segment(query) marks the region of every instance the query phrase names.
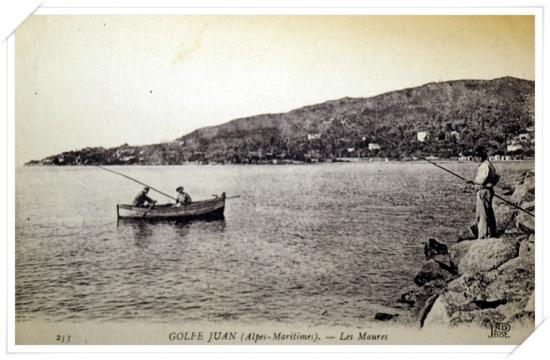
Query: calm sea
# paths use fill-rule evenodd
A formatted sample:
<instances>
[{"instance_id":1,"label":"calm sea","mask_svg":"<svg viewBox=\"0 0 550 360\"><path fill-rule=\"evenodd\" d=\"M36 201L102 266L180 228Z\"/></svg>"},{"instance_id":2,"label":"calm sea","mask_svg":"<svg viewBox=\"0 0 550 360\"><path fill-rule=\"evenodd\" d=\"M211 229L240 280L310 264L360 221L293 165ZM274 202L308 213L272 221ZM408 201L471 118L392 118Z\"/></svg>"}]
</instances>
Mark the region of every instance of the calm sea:
<instances>
[{"instance_id":1,"label":"calm sea","mask_svg":"<svg viewBox=\"0 0 550 360\"><path fill-rule=\"evenodd\" d=\"M448 243L455 241L459 230L474 220L474 194L452 176L426 163L354 163L346 164L259 166L133 166L112 168L172 194L182 184L195 200L210 198L224 191L242 197L227 201L224 221L177 223L116 223L116 203L130 203L142 186L94 167L29 167L16 169L16 316L18 321L41 319L52 321L135 320L182 323L191 321L290 322L317 325L358 325L371 320L377 311L393 312L399 295L415 286L412 280L424 260L423 244L430 236ZM534 167L532 163L495 164L504 181ZM447 163L447 167L467 177L474 177L476 164ZM160 194L151 193L160 203L166 200Z\"/></svg>"}]
</instances>

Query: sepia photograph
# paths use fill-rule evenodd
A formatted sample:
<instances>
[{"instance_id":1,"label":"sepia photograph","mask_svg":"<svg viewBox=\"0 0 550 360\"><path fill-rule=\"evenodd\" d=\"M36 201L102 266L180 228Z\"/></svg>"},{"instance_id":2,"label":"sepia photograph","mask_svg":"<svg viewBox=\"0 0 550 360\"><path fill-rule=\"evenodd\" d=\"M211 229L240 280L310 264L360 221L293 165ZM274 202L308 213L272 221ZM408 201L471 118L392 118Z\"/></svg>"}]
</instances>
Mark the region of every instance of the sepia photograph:
<instances>
[{"instance_id":1,"label":"sepia photograph","mask_svg":"<svg viewBox=\"0 0 550 360\"><path fill-rule=\"evenodd\" d=\"M15 342L21 345L519 345L535 330L535 15L129 15L31 15L15 30Z\"/></svg>"}]
</instances>

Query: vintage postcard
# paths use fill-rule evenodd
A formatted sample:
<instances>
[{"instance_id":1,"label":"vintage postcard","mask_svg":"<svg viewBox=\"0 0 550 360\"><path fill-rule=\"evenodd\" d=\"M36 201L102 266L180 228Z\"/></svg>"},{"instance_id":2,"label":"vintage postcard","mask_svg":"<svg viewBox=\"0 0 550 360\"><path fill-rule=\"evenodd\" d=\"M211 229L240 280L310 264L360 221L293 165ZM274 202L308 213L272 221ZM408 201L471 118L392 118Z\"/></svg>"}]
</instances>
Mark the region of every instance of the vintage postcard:
<instances>
[{"instance_id":1,"label":"vintage postcard","mask_svg":"<svg viewBox=\"0 0 550 360\"><path fill-rule=\"evenodd\" d=\"M528 337L535 328L535 15L229 15L32 15L15 31L15 341L17 345L127 345L356 345L459 344L516 345Z\"/></svg>"}]
</instances>

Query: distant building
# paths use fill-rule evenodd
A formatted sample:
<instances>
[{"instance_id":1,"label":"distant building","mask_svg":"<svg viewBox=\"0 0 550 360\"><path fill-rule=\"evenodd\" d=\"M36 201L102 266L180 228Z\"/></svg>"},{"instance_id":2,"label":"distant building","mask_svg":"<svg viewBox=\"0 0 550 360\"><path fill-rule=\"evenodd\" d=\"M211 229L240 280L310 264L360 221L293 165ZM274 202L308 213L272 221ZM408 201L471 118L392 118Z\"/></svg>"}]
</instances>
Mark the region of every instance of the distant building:
<instances>
[{"instance_id":1,"label":"distant building","mask_svg":"<svg viewBox=\"0 0 550 360\"><path fill-rule=\"evenodd\" d=\"M381 148L381 146L379 144L375 143L369 143L368 145L368 149L369 151L380 150Z\"/></svg>"},{"instance_id":2,"label":"distant building","mask_svg":"<svg viewBox=\"0 0 550 360\"><path fill-rule=\"evenodd\" d=\"M126 157L135 155L137 149L128 147L128 145L126 144L122 147L116 150L115 155L116 158L121 159Z\"/></svg>"},{"instance_id":3,"label":"distant building","mask_svg":"<svg viewBox=\"0 0 550 360\"><path fill-rule=\"evenodd\" d=\"M135 156L125 156L120 158L121 161L127 163L133 162L135 161L137 157Z\"/></svg>"},{"instance_id":4,"label":"distant building","mask_svg":"<svg viewBox=\"0 0 550 360\"><path fill-rule=\"evenodd\" d=\"M520 144L509 144L511 145L507 145L507 152L512 152L521 151L523 150L523 146Z\"/></svg>"},{"instance_id":5,"label":"distant building","mask_svg":"<svg viewBox=\"0 0 550 360\"><path fill-rule=\"evenodd\" d=\"M446 139L449 140L456 140L456 141L460 140L460 133L457 131L450 131L445 134Z\"/></svg>"},{"instance_id":6,"label":"distant building","mask_svg":"<svg viewBox=\"0 0 550 360\"><path fill-rule=\"evenodd\" d=\"M417 140L421 142L425 142L429 137L429 132L425 131L421 131L417 132Z\"/></svg>"},{"instance_id":7,"label":"distant building","mask_svg":"<svg viewBox=\"0 0 550 360\"><path fill-rule=\"evenodd\" d=\"M319 133L309 133L311 134L307 134L307 139L311 141L312 140L320 139L321 138L321 134Z\"/></svg>"}]
</instances>

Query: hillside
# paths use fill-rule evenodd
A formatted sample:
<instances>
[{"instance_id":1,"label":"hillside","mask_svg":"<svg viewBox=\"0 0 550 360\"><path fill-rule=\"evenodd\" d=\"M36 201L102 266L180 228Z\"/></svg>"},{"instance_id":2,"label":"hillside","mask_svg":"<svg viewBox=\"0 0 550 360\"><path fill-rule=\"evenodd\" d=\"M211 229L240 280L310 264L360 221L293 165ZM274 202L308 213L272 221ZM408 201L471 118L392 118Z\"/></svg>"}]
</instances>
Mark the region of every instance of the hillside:
<instances>
[{"instance_id":1,"label":"hillside","mask_svg":"<svg viewBox=\"0 0 550 360\"><path fill-rule=\"evenodd\" d=\"M462 80L427 84L417 87L390 92L368 98L344 98L304 107L280 114L266 114L236 119L217 126L201 128L171 142L137 147L125 145L111 149L89 148L56 155L30 163L51 164L177 164L189 161L246 163L268 160L320 161L351 156L403 159L419 154L450 158L466 155L478 144L485 144L493 154L504 154L511 149L518 155L533 156L534 98L534 82L509 77L490 80ZM398 145L389 146L375 137L380 136ZM426 132L424 142L418 141L418 132Z\"/></svg>"}]
</instances>

